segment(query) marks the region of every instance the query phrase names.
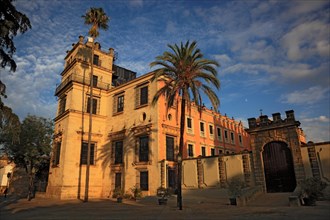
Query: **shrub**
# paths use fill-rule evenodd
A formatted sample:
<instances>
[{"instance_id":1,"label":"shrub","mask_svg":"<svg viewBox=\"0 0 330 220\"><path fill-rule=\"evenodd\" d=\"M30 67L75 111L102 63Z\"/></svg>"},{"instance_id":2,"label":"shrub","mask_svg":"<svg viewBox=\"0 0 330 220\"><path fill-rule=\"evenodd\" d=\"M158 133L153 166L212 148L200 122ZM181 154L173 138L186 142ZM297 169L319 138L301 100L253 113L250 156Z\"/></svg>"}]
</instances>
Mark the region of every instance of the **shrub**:
<instances>
[{"instance_id":1,"label":"shrub","mask_svg":"<svg viewBox=\"0 0 330 220\"><path fill-rule=\"evenodd\" d=\"M242 189L246 187L246 185L244 181L243 181L239 178L233 178L228 184L228 191L231 197L234 198L238 197L242 195Z\"/></svg>"}]
</instances>

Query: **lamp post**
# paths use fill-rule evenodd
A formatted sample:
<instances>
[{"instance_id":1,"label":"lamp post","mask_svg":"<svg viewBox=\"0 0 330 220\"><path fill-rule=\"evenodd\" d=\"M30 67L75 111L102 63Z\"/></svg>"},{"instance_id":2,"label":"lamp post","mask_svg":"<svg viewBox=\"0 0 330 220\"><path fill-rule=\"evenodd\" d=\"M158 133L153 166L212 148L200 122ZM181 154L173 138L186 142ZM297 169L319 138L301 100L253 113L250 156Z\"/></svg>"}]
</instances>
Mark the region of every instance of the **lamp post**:
<instances>
[{"instance_id":1,"label":"lamp post","mask_svg":"<svg viewBox=\"0 0 330 220\"><path fill-rule=\"evenodd\" d=\"M179 210L182 210L182 182L181 184L182 178L182 155L179 153L177 157L178 163L178 183L177 185L178 189L177 202L178 207L179 205Z\"/></svg>"}]
</instances>

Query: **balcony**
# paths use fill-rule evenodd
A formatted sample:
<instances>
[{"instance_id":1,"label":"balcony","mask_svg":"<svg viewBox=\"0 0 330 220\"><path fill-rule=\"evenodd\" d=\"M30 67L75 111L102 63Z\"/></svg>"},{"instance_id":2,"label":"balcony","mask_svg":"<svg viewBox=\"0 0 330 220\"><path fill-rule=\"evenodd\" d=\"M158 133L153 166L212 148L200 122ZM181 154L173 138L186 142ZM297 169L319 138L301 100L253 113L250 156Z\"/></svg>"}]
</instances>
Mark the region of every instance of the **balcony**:
<instances>
[{"instance_id":1,"label":"balcony","mask_svg":"<svg viewBox=\"0 0 330 220\"><path fill-rule=\"evenodd\" d=\"M74 73L67 77L61 84L57 86L55 91L55 95L58 95L60 91L62 91L65 87L73 82L79 83L89 86L90 84L90 78L89 76L85 77L82 76ZM108 90L112 87L111 86L109 83L97 82L93 84L94 88L96 88L104 90Z\"/></svg>"}]
</instances>

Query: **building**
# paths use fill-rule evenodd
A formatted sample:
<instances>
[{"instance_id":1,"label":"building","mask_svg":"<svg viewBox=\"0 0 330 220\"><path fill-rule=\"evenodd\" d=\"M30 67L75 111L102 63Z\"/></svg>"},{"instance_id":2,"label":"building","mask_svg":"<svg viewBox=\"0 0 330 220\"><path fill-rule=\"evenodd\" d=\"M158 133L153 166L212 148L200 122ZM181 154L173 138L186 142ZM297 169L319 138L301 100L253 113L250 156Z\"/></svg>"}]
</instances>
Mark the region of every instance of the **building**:
<instances>
[{"instance_id":1,"label":"building","mask_svg":"<svg viewBox=\"0 0 330 220\"><path fill-rule=\"evenodd\" d=\"M89 189L89 198L108 198L116 187L120 187L126 191L133 187L137 187L141 189L144 195L155 195L158 187L176 188L176 170L179 139L179 103L173 106L167 112L165 98L161 97L156 105L152 106L151 101L155 93L162 85L161 81L152 81L153 73L149 73L136 78L134 72L114 65L114 51L111 47L108 52L102 51L99 43L95 43L95 49L93 67L93 106L92 110L93 118L91 138L91 158ZM54 131L54 145L47 189L47 196L63 199L84 198L85 182L90 103L90 91L91 51L93 41L84 42L84 38L80 36L78 41L66 55L64 69L61 74L61 83L57 86L55 94L58 98L58 107ZM191 111L187 112L184 153L182 158L190 158L232 153L250 150L250 137L243 127L242 123L205 107L201 114L193 104Z\"/></svg>"},{"instance_id":2,"label":"building","mask_svg":"<svg viewBox=\"0 0 330 220\"><path fill-rule=\"evenodd\" d=\"M9 187L11 177L13 173L13 170L15 166L13 162L9 161L8 157L4 155L0 155L0 191L1 195L3 193L5 189Z\"/></svg>"},{"instance_id":3,"label":"building","mask_svg":"<svg viewBox=\"0 0 330 220\"><path fill-rule=\"evenodd\" d=\"M268 115L262 115L258 118L248 118L249 128L247 130L251 139L251 145L254 162L254 172L256 185L260 185L268 192L291 192L295 190L297 183L306 178L305 173L301 149L302 145L306 144L305 136L300 126L300 122L295 120L294 110L286 111L286 118L282 119L280 113L274 113L272 116L273 120L268 119Z\"/></svg>"}]
</instances>

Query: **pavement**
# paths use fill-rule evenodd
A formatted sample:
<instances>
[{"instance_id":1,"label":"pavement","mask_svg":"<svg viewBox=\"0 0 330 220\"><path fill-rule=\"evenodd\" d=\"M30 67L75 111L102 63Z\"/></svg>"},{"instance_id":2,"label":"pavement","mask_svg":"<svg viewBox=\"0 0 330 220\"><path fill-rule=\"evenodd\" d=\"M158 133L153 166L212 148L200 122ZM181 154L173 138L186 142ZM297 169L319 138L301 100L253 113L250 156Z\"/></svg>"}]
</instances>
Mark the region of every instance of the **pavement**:
<instances>
[{"instance_id":1,"label":"pavement","mask_svg":"<svg viewBox=\"0 0 330 220\"><path fill-rule=\"evenodd\" d=\"M289 207L288 202L288 193L268 193L260 195L252 201L246 206L240 207L229 205L229 200L226 191L215 189L209 189L207 190L187 190L183 191L183 210L178 210L176 203L176 196L171 196L168 201L167 205L158 205L157 197L146 197L138 201L124 200L123 203L118 203L112 199L91 199L86 203L79 200L60 200L45 198L36 198L29 201L26 199L16 199L10 195L7 199L2 197L0 203L0 220L15 219L71 219L86 219L90 220L99 219L187 219L246 219L279 219L283 220L288 219L292 220L297 219L330 219L330 201L317 201L316 206L307 206Z\"/></svg>"}]
</instances>

